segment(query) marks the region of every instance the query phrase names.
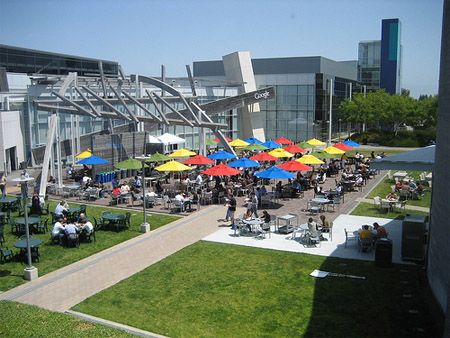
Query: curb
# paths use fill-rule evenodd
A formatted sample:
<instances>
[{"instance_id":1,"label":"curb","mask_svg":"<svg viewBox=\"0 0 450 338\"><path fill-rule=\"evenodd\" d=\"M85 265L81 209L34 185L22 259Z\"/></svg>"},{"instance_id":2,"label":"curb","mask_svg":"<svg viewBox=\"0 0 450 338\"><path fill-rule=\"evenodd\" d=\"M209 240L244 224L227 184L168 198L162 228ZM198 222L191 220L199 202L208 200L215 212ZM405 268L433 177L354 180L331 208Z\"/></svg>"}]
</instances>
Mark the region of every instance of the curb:
<instances>
[{"instance_id":1,"label":"curb","mask_svg":"<svg viewBox=\"0 0 450 338\"><path fill-rule=\"evenodd\" d=\"M157 338L167 338L167 336L160 335L158 334L143 330L130 326L111 321L107 320L97 317L78 312L70 310L66 310L64 313L74 317L80 319L90 322L102 325L116 329L138 336L142 337Z\"/></svg>"}]
</instances>

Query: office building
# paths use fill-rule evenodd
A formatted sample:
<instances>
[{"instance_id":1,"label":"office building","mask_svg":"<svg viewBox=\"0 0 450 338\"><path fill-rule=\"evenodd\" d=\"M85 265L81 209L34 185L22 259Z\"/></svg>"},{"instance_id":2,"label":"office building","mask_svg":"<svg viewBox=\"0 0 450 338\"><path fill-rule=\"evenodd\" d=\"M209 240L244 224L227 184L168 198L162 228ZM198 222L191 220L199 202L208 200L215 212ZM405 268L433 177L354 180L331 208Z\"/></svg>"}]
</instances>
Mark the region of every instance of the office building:
<instances>
[{"instance_id":1,"label":"office building","mask_svg":"<svg viewBox=\"0 0 450 338\"><path fill-rule=\"evenodd\" d=\"M287 137L293 140L304 140L314 137L328 140L330 104L330 88L332 88L332 131L334 137L340 131L346 131L347 126L341 124L337 107L342 100L350 97L352 91L361 91L357 78L357 61L334 61L321 56L307 57L295 57L256 59L251 59L249 52L237 52L224 56L222 60L204 61L193 62L194 78L222 81L240 81L244 83L240 88L241 92L263 87L274 86L276 93L275 98L263 102L247 109L240 109L239 114L241 137L254 136L261 139L274 139L280 137Z\"/></svg>"},{"instance_id":2,"label":"office building","mask_svg":"<svg viewBox=\"0 0 450 338\"><path fill-rule=\"evenodd\" d=\"M389 94L399 94L401 91L401 63L402 57L401 34L401 24L399 19L384 19L382 22L381 40L361 41L358 48L358 81L369 90L385 89Z\"/></svg>"}]
</instances>

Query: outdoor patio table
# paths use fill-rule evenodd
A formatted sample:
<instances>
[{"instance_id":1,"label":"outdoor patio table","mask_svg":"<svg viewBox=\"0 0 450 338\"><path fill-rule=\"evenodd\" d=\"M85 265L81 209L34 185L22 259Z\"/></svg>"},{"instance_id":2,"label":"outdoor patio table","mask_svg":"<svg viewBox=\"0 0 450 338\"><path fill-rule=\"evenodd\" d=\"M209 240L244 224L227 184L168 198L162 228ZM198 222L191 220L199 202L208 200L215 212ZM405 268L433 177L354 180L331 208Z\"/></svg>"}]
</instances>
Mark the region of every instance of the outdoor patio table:
<instances>
[{"instance_id":1,"label":"outdoor patio table","mask_svg":"<svg viewBox=\"0 0 450 338\"><path fill-rule=\"evenodd\" d=\"M381 199L382 202L388 204L389 204L391 210L393 210L395 205L399 202L399 199L394 200L386 199Z\"/></svg>"},{"instance_id":2,"label":"outdoor patio table","mask_svg":"<svg viewBox=\"0 0 450 338\"><path fill-rule=\"evenodd\" d=\"M43 242L41 239L37 238L30 237L29 239L30 247L32 248L36 248L40 246ZM27 247L26 240L27 239L21 239L17 241L16 241L14 245L14 247L21 249L25 249Z\"/></svg>"},{"instance_id":3,"label":"outdoor patio table","mask_svg":"<svg viewBox=\"0 0 450 338\"><path fill-rule=\"evenodd\" d=\"M263 224L264 222L264 221L258 218L257 219L245 220L242 221L243 223L251 226L251 228L252 232L256 232L256 227Z\"/></svg>"},{"instance_id":4,"label":"outdoor patio table","mask_svg":"<svg viewBox=\"0 0 450 338\"><path fill-rule=\"evenodd\" d=\"M106 213L102 215L102 218L105 220L116 222L120 220L121 220L125 219L125 215L121 214L110 213Z\"/></svg>"},{"instance_id":5,"label":"outdoor patio table","mask_svg":"<svg viewBox=\"0 0 450 338\"><path fill-rule=\"evenodd\" d=\"M29 243L31 250L31 258L35 258L39 257L38 248L44 242L40 239L31 237L29 239ZM25 260L27 256L26 250L27 246L27 242L26 237L25 239L21 239L15 242L14 247L20 249L20 255L21 259Z\"/></svg>"},{"instance_id":6,"label":"outdoor patio table","mask_svg":"<svg viewBox=\"0 0 450 338\"><path fill-rule=\"evenodd\" d=\"M28 217L28 225L31 226L39 224L41 220L39 217ZM14 219L17 224L21 225L25 225L25 218L23 217L19 217Z\"/></svg>"},{"instance_id":7,"label":"outdoor patio table","mask_svg":"<svg viewBox=\"0 0 450 338\"><path fill-rule=\"evenodd\" d=\"M297 232L301 232L302 233L302 237L304 237L304 236L309 229L308 225L309 224L306 223L302 224L295 226L293 231L292 234L291 239L295 239Z\"/></svg>"},{"instance_id":8,"label":"outdoor patio table","mask_svg":"<svg viewBox=\"0 0 450 338\"><path fill-rule=\"evenodd\" d=\"M16 197L6 196L2 198L0 198L0 204L9 206L9 205L14 203L18 200L17 199Z\"/></svg>"},{"instance_id":9,"label":"outdoor patio table","mask_svg":"<svg viewBox=\"0 0 450 338\"><path fill-rule=\"evenodd\" d=\"M293 214L288 214L286 215L285 215L277 217L276 227L276 231L280 232L281 233L285 233L287 234L292 232L293 230L293 226L291 225L291 221L295 220L296 221L298 220L298 216ZM285 222L285 225L280 227L280 220Z\"/></svg>"},{"instance_id":10,"label":"outdoor patio table","mask_svg":"<svg viewBox=\"0 0 450 338\"><path fill-rule=\"evenodd\" d=\"M393 175L393 178L396 179L396 178L401 180L406 179L404 178L408 175L407 174L406 172L398 171L399 172L395 172Z\"/></svg>"},{"instance_id":11,"label":"outdoor patio table","mask_svg":"<svg viewBox=\"0 0 450 338\"><path fill-rule=\"evenodd\" d=\"M344 191L350 192L348 191L353 191L354 187L355 181L351 181L345 180L340 182L343 185Z\"/></svg>"}]
</instances>

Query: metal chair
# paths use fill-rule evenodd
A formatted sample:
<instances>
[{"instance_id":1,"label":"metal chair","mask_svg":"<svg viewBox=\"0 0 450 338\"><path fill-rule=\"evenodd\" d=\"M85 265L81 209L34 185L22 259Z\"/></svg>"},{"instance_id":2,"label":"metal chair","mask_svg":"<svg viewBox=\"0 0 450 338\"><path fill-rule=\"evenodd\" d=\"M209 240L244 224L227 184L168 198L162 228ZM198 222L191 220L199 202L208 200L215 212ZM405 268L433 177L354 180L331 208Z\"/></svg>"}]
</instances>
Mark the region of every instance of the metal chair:
<instances>
[{"instance_id":1,"label":"metal chair","mask_svg":"<svg viewBox=\"0 0 450 338\"><path fill-rule=\"evenodd\" d=\"M345 236L345 248L347 248L347 245L348 241L355 240L355 242L358 238L351 232L350 232L346 230L348 229L344 228Z\"/></svg>"},{"instance_id":2,"label":"metal chair","mask_svg":"<svg viewBox=\"0 0 450 338\"><path fill-rule=\"evenodd\" d=\"M183 202L176 199L172 199L170 205L170 212L176 212L178 209L180 213L181 212L183 211L184 204Z\"/></svg>"},{"instance_id":3,"label":"metal chair","mask_svg":"<svg viewBox=\"0 0 450 338\"><path fill-rule=\"evenodd\" d=\"M37 229L38 233L42 233L45 234L48 230L48 219L44 219L46 220L41 220L39 224L37 225Z\"/></svg>"},{"instance_id":4,"label":"metal chair","mask_svg":"<svg viewBox=\"0 0 450 338\"><path fill-rule=\"evenodd\" d=\"M9 260L10 261L12 261L14 254L12 250L11 250L7 247L0 247L0 263L2 264Z\"/></svg>"}]
</instances>

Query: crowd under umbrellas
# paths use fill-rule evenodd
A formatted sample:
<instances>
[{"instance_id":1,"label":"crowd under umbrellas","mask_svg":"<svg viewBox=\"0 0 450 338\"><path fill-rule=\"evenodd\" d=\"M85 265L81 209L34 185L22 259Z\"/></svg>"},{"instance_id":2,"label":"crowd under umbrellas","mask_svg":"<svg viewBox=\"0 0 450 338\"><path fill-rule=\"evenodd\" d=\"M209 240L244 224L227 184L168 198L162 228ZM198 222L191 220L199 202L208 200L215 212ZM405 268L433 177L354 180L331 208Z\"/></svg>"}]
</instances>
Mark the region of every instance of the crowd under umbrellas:
<instances>
[{"instance_id":1,"label":"crowd under umbrellas","mask_svg":"<svg viewBox=\"0 0 450 338\"><path fill-rule=\"evenodd\" d=\"M305 174L309 178L326 162L322 160L338 158L353 147L349 145L352 141L340 143L326 148L326 143L316 139L312 139L297 144L286 138L280 138L263 142L254 137L244 139L226 140L234 149L236 154L219 149L219 139L206 140L211 146L216 145L216 151L210 151L207 156L202 155L188 149L178 149L167 155L155 153L146 158L145 163L141 160L129 159L117 164L116 168L134 169L139 171L150 166L150 177L155 172L163 173L165 183L163 188L152 188L146 192L150 194L152 189L159 193L170 193L172 197L183 189L183 193L198 195L203 193L204 188L214 190L213 182L233 182L239 186L250 186L255 187L263 182L273 185L278 180L287 180L289 184ZM84 158L80 160L91 165L104 164L106 160L94 156L91 151L87 151ZM205 186L204 181L211 184ZM242 189L246 194L250 191ZM191 187L186 189L186 185ZM195 197L199 200L200 196Z\"/></svg>"}]
</instances>

